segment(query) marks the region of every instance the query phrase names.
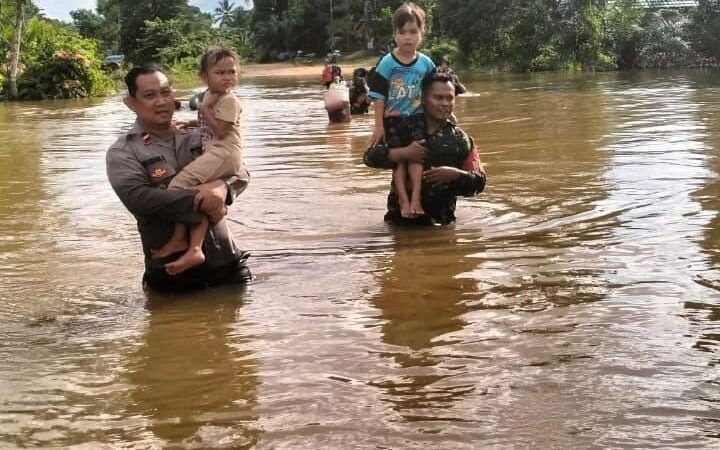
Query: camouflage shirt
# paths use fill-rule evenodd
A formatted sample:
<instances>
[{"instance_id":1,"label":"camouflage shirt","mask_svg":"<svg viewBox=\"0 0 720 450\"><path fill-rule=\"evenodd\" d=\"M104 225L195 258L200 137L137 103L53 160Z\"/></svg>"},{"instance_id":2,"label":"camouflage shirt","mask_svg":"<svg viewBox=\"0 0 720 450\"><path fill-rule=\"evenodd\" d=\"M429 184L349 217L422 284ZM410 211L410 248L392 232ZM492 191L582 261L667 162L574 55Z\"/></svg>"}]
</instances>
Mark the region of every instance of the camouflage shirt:
<instances>
[{"instance_id":1,"label":"camouflage shirt","mask_svg":"<svg viewBox=\"0 0 720 450\"><path fill-rule=\"evenodd\" d=\"M481 165L479 154L471 138L462 130L448 121L433 134L426 134L426 146L428 150L424 163L426 171L432 167L449 166L467 171L455 181L447 184L435 185L423 182L422 189L422 203L426 216L412 221L430 224L447 224L455 222L456 196L473 196L483 191L486 181L486 177ZM396 164L389 157L389 149L386 144L382 143L368 149L364 156L364 161L367 166L375 168L394 169ZM400 215L399 200L391 181L387 202L388 211L385 216L385 221L400 223L409 221Z\"/></svg>"}]
</instances>

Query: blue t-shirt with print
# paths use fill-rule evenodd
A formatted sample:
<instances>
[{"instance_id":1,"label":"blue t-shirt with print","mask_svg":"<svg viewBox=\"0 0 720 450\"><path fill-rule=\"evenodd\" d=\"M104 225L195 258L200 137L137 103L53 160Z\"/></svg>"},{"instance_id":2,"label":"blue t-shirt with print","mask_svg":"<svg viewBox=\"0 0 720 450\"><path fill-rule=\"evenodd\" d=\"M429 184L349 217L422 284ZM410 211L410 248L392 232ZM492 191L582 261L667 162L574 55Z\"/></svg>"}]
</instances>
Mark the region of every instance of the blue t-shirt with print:
<instances>
[{"instance_id":1,"label":"blue t-shirt with print","mask_svg":"<svg viewBox=\"0 0 720 450\"><path fill-rule=\"evenodd\" d=\"M369 96L373 99L385 101L385 110L384 115L388 117L409 116L423 112L421 104L421 87L423 78L429 73L435 69L435 65L429 57L421 53L417 53L417 57L410 64L403 64L391 53L387 53L378 63L375 74L371 81Z\"/></svg>"}]
</instances>

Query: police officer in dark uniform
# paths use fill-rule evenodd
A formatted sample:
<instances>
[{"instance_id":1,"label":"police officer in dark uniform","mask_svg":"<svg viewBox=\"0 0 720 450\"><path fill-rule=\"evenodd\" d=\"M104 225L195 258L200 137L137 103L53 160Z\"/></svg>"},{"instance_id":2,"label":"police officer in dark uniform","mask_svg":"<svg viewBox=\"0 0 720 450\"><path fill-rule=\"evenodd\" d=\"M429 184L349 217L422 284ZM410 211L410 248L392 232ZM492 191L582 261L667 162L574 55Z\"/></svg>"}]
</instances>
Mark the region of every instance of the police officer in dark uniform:
<instances>
[{"instance_id":1,"label":"police officer in dark uniform","mask_svg":"<svg viewBox=\"0 0 720 450\"><path fill-rule=\"evenodd\" d=\"M168 79L158 66L151 65L132 68L124 79L129 91L124 103L137 114L136 122L131 130L121 137L109 148L106 158L107 174L112 187L124 205L136 218L145 256L145 269L144 280L147 286L159 290L185 290L227 283L245 283L252 279L246 263L249 254L236 248L225 218L227 207L246 188L250 175L243 169L227 179L210 181L191 190L168 190L164 188L172 177L203 151L199 130L178 130L172 122L174 110L174 95ZM212 220L202 249L207 259L203 264L176 275L169 275L164 268L166 263L178 258L182 252L164 259L152 259L150 250L160 248L172 235L175 221L193 225L200 222L203 213Z\"/></svg>"},{"instance_id":2,"label":"police officer in dark uniform","mask_svg":"<svg viewBox=\"0 0 720 450\"><path fill-rule=\"evenodd\" d=\"M364 154L364 162L368 167L391 169L397 164L406 161L418 161L424 164L422 191L422 205L425 215L417 218L403 218L400 213L399 201L392 181L387 202L388 210L385 216L386 221L401 224L442 225L455 222L456 196L473 196L483 191L486 183L486 176L477 149L469 136L450 121L455 102L455 87L452 75L440 72L432 72L425 77L422 84L425 130L425 140L415 141L406 147L389 148L384 142L370 148ZM412 187L408 183L408 193Z\"/></svg>"}]
</instances>

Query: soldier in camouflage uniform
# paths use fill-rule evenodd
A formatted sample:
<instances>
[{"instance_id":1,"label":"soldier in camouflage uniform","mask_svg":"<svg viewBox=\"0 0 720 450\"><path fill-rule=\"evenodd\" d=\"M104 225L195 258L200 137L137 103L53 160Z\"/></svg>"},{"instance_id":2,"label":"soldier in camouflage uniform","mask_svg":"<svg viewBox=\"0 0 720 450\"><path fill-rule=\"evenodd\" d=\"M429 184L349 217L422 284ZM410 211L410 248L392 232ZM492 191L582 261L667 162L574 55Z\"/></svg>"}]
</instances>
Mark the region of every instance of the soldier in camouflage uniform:
<instances>
[{"instance_id":1,"label":"soldier in camouflage uniform","mask_svg":"<svg viewBox=\"0 0 720 450\"><path fill-rule=\"evenodd\" d=\"M383 143L370 147L364 155L364 161L367 166L376 168L391 169L397 164L406 161L415 161L422 162L424 166L422 190L422 205L425 215L418 218L402 218L400 211L399 201L392 181L387 202L388 210L384 219L389 222L408 224L429 224L444 225L455 221L456 196L473 196L483 191L486 181L486 177L477 149L469 136L449 120L454 108L455 88L451 75L435 72L425 77L422 86L425 126L425 139L415 141L406 147L392 148Z\"/></svg>"},{"instance_id":2,"label":"soldier in camouflage uniform","mask_svg":"<svg viewBox=\"0 0 720 450\"><path fill-rule=\"evenodd\" d=\"M166 190L169 180L185 166L202 153L201 137L198 130L185 131L177 130L172 122L174 107L173 91L167 78L161 70L155 66L132 68L126 77L128 93L124 103L137 114L136 122L132 129L113 143L106 155L106 170L111 185L123 204L136 218L145 256L145 282L149 287L160 290L182 290L226 283L245 283L252 278L245 262L249 254L237 248L224 217L230 204L247 186L249 175L243 167L237 173L225 179L216 180L188 189ZM206 258L203 264L176 275L168 275L164 265L180 256L183 252L161 259L153 259L150 250L162 247L172 234L175 221L191 225L199 223L203 214L207 215L211 222L202 248Z\"/></svg>"}]
</instances>

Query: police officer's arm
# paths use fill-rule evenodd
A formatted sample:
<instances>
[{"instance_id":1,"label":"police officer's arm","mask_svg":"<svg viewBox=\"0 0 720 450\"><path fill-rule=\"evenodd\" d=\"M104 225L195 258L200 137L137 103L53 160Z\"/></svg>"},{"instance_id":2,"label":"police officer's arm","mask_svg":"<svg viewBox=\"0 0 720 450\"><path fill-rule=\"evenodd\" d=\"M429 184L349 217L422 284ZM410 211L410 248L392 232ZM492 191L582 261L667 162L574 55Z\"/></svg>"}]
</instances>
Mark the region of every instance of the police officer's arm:
<instances>
[{"instance_id":1,"label":"police officer's arm","mask_svg":"<svg viewBox=\"0 0 720 450\"><path fill-rule=\"evenodd\" d=\"M201 221L202 215L193 207L193 202L196 192L188 190L168 190L156 187L150 182L146 170L132 153L118 148L113 148L108 151L106 159L106 169L111 186L127 209L137 217L156 217L164 221L173 222L181 222L189 224L195 224Z\"/></svg>"}]
</instances>

